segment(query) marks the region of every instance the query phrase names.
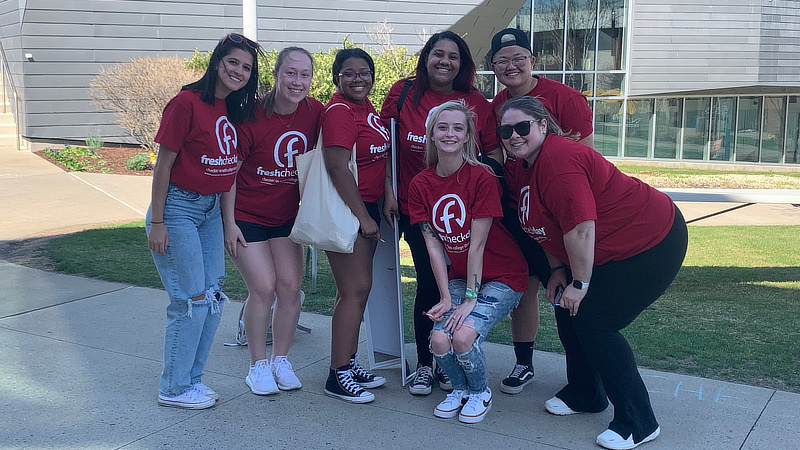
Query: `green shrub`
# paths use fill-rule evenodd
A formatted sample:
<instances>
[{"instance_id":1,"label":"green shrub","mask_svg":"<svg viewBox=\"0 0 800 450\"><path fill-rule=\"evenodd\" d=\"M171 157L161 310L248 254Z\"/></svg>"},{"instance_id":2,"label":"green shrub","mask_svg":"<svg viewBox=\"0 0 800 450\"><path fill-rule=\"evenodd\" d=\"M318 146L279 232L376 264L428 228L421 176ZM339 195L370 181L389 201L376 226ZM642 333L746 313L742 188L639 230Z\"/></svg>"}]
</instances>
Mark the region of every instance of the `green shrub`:
<instances>
[{"instance_id":1,"label":"green shrub","mask_svg":"<svg viewBox=\"0 0 800 450\"><path fill-rule=\"evenodd\" d=\"M77 172L91 170L100 170L107 173L109 169L103 167L106 163L97 152L89 148L71 146L67 146L61 149L54 149L48 148L44 150L45 155L49 158L65 166L68 170Z\"/></svg>"},{"instance_id":2,"label":"green shrub","mask_svg":"<svg viewBox=\"0 0 800 450\"><path fill-rule=\"evenodd\" d=\"M103 139L98 135L91 134L86 137L85 141L88 148L94 151L98 151L103 147L104 143Z\"/></svg>"},{"instance_id":3,"label":"green shrub","mask_svg":"<svg viewBox=\"0 0 800 450\"><path fill-rule=\"evenodd\" d=\"M147 152L143 152L128 158L125 166L127 170L134 170L139 171L146 170L150 169L150 154Z\"/></svg>"}]
</instances>

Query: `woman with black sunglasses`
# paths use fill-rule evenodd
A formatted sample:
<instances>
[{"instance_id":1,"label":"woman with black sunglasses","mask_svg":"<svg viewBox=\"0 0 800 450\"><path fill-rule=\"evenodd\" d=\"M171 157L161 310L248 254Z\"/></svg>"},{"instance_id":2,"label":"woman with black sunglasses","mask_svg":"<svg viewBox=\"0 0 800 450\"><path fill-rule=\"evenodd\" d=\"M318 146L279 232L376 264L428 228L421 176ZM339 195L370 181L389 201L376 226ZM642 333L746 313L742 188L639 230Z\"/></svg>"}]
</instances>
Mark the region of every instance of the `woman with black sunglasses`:
<instances>
[{"instance_id":1,"label":"woman with black sunglasses","mask_svg":"<svg viewBox=\"0 0 800 450\"><path fill-rule=\"evenodd\" d=\"M413 316L417 355L417 370L409 388L410 393L416 395L427 395L431 393L431 386L435 377L443 390L452 390L451 384L442 370L433 371L433 356L427 344L433 324L424 313L439 301L439 296L422 233L418 226L411 226L407 201L410 182L413 177L424 169L426 123L431 110L442 103L452 100L463 100L475 113L474 122L482 161L491 163L486 155L502 163L502 158L495 130L496 118L488 101L473 85L476 72L476 67L467 43L458 35L450 31L435 33L426 43L420 52L415 77L397 81L391 88L382 106L381 117L387 127L392 118L398 123L397 169L397 203L384 203L384 213L387 218L398 217L400 229L411 251L415 267L417 284Z\"/></svg>"},{"instance_id":2,"label":"woman with black sunglasses","mask_svg":"<svg viewBox=\"0 0 800 450\"><path fill-rule=\"evenodd\" d=\"M546 250L552 273L547 286L547 298L554 304L559 336L566 352L568 384L545 404L546 411L556 415L604 411L610 400L614 407L614 417L607 430L597 436L596 443L609 449L629 449L656 438L660 432L645 386L638 371L631 348L620 332L665 291L678 273L687 249L687 228L681 213L669 197L635 178L627 177L594 149L566 138L540 101L530 97L514 97L501 108L498 131L505 149L517 158L516 174L526 181L519 188L519 218L522 228Z\"/></svg>"},{"instance_id":3,"label":"woman with black sunglasses","mask_svg":"<svg viewBox=\"0 0 800 450\"><path fill-rule=\"evenodd\" d=\"M374 400L374 394L366 390L383 385L387 379L369 372L359 364L357 352L359 331L372 283L372 261L380 235L380 212L377 202L386 194L388 202L394 202L390 184L386 182L386 165L389 143L389 136L368 97L374 83L375 67L372 57L362 49L350 48L337 51L332 70L333 80L337 90L323 112L320 120L325 164L333 184L342 198L360 222L360 229L351 254L326 251L337 288L332 323L331 364L324 391L328 395L352 403L366 403ZM355 150L358 176L357 182L347 166Z\"/></svg>"},{"instance_id":4,"label":"woman with black sunglasses","mask_svg":"<svg viewBox=\"0 0 800 450\"><path fill-rule=\"evenodd\" d=\"M148 242L155 264L170 300L166 313L163 368L160 379L158 401L159 405L193 409L204 409L215 405L218 394L202 382L203 371L222 312L222 303L228 299L221 291L222 279L225 275L223 229L220 202L221 194L230 190L235 179L238 159L238 135L236 126L253 118L257 98L258 44L238 34L229 34L221 39L212 53L207 70L201 79L184 87L165 107L155 141L161 144L153 176L151 204L146 216Z\"/></svg>"}]
</instances>

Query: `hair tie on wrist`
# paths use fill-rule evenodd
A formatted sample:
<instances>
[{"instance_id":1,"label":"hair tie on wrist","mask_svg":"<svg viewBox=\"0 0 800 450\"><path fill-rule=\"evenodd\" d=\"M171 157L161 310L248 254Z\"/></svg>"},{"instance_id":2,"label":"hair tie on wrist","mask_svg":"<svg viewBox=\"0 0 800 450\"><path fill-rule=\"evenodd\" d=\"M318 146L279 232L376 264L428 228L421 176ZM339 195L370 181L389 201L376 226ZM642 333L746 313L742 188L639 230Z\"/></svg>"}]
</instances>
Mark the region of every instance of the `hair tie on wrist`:
<instances>
[{"instance_id":1,"label":"hair tie on wrist","mask_svg":"<svg viewBox=\"0 0 800 450\"><path fill-rule=\"evenodd\" d=\"M161 221L152 221L150 222L152 226L152 224L162 224L165 222Z\"/></svg>"},{"instance_id":2,"label":"hair tie on wrist","mask_svg":"<svg viewBox=\"0 0 800 450\"><path fill-rule=\"evenodd\" d=\"M550 269L552 271L550 272L554 272L561 269L566 269L566 265L562 264L558 266Z\"/></svg>"}]
</instances>

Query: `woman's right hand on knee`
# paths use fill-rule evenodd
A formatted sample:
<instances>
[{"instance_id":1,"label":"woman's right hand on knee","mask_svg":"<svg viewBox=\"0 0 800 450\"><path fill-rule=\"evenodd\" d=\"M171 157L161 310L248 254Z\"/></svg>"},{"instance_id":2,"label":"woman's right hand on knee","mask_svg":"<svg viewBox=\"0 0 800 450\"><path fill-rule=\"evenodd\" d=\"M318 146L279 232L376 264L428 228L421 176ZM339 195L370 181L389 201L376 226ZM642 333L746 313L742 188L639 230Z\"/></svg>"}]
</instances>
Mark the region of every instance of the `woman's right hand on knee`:
<instances>
[{"instance_id":1,"label":"woman's right hand on knee","mask_svg":"<svg viewBox=\"0 0 800 450\"><path fill-rule=\"evenodd\" d=\"M452 302L450 298L442 298L438 303L425 313L432 321L437 322L443 320L444 314L450 310L452 306Z\"/></svg>"},{"instance_id":2,"label":"woman's right hand on knee","mask_svg":"<svg viewBox=\"0 0 800 450\"><path fill-rule=\"evenodd\" d=\"M148 246L150 250L161 255L165 255L166 249L169 244L169 237L167 229L163 223L152 224L148 236Z\"/></svg>"}]
</instances>

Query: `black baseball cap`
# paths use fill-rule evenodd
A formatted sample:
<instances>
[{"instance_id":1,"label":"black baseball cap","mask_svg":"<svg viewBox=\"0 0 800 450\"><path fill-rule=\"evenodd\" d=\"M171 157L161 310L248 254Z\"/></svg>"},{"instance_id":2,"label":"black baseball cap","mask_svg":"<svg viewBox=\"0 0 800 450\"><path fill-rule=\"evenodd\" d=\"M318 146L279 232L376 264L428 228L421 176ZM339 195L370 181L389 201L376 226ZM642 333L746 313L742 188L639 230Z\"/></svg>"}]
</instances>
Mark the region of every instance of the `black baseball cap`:
<instances>
[{"instance_id":1,"label":"black baseball cap","mask_svg":"<svg viewBox=\"0 0 800 450\"><path fill-rule=\"evenodd\" d=\"M520 46L532 53L529 38L524 31L514 28L507 28L495 34L492 39L490 54L490 61L499 50L505 47L512 46Z\"/></svg>"}]
</instances>

